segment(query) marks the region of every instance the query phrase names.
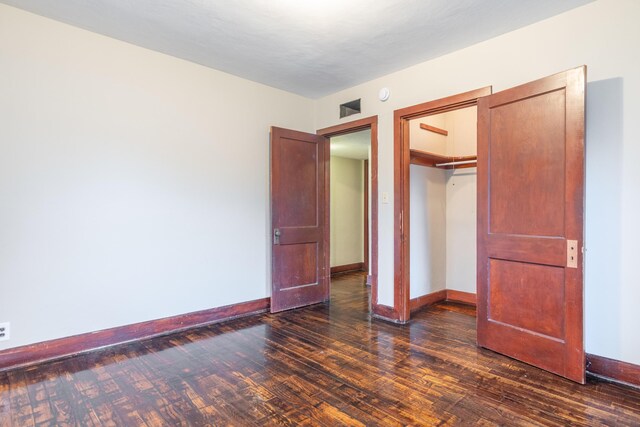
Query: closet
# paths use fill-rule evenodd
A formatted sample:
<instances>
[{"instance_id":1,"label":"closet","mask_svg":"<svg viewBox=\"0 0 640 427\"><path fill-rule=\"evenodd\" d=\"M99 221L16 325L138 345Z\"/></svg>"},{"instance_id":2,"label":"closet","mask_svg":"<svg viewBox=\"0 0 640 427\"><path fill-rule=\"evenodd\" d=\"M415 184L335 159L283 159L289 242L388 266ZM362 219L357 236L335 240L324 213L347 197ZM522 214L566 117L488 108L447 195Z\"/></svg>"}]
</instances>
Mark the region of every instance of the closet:
<instances>
[{"instance_id":1,"label":"closet","mask_svg":"<svg viewBox=\"0 0 640 427\"><path fill-rule=\"evenodd\" d=\"M411 120L409 132L411 166L410 171L410 299L414 299L445 290L450 290L473 294L476 292L476 201L477 107L473 106Z\"/></svg>"}]
</instances>

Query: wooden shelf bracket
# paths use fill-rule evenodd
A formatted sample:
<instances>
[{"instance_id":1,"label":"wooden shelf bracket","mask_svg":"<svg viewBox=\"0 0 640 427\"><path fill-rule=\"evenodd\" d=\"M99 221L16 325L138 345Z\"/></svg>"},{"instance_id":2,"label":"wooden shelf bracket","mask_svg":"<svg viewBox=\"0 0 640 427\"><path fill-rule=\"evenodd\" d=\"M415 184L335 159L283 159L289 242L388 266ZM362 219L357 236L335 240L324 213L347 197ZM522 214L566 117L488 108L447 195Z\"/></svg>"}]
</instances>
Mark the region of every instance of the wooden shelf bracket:
<instances>
[{"instance_id":1,"label":"wooden shelf bracket","mask_svg":"<svg viewBox=\"0 0 640 427\"><path fill-rule=\"evenodd\" d=\"M448 131L444 129L422 123L420 123L420 128L431 132L446 136L448 136Z\"/></svg>"}]
</instances>

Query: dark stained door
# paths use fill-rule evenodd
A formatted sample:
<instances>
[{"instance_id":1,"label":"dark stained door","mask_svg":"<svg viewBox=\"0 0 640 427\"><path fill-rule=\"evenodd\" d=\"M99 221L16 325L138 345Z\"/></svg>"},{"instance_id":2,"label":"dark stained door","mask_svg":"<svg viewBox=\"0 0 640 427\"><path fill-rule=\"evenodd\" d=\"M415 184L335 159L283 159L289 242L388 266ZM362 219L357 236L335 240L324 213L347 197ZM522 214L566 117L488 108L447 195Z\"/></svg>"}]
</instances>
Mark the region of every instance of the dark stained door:
<instances>
[{"instance_id":1,"label":"dark stained door","mask_svg":"<svg viewBox=\"0 0 640 427\"><path fill-rule=\"evenodd\" d=\"M479 99L478 116L478 344L482 346L581 383L585 381L585 360L583 340L583 276L584 120L586 68L580 67Z\"/></svg>"},{"instance_id":2,"label":"dark stained door","mask_svg":"<svg viewBox=\"0 0 640 427\"><path fill-rule=\"evenodd\" d=\"M276 312L321 302L329 300L328 235L324 232L328 230L328 187L326 181L329 157L329 143L325 137L279 128L271 127L271 204L272 226L272 283L271 312Z\"/></svg>"}]
</instances>

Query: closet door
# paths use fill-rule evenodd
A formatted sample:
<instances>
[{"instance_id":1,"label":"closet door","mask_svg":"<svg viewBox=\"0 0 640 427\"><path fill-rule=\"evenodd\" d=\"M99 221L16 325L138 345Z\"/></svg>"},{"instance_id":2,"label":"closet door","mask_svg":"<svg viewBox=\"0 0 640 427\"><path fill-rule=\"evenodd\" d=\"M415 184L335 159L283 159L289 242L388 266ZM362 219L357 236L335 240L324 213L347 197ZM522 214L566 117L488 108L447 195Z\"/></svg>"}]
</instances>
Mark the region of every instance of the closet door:
<instances>
[{"instance_id":1,"label":"closet door","mask_svg":"<svg viewBox=\"0 0 640 427\"><path fill-rule=\"evenodd\" d=\"M585 366L583 338L583 222L584 190L584 118L586 67L580 67L479 99L478 106L478 344L482 346L581 383L585 381Z\"/></svg>"}]
</instances>

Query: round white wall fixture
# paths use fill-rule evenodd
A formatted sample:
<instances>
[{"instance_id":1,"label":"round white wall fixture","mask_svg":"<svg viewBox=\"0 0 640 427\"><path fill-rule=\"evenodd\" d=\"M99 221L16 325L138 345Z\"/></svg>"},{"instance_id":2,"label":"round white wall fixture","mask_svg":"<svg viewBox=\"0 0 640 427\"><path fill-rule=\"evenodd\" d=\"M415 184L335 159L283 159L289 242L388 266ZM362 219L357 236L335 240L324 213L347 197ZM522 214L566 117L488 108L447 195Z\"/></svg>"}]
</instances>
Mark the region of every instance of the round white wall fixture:
<instances>
[{"instance_id":1,"label":"round white wall fixture","mask_svg":"<svg viewBox=\"0 0 640 427\"><path fill-rule=\"evenodd\" d=\"M383 102L388 100L390 96L390 91L388 88L384 87L385 88L380 89L378 95L379 100Z\"/></svg>"}]
</instances>

